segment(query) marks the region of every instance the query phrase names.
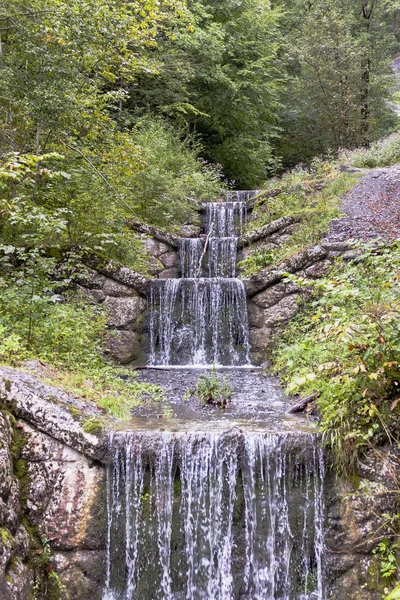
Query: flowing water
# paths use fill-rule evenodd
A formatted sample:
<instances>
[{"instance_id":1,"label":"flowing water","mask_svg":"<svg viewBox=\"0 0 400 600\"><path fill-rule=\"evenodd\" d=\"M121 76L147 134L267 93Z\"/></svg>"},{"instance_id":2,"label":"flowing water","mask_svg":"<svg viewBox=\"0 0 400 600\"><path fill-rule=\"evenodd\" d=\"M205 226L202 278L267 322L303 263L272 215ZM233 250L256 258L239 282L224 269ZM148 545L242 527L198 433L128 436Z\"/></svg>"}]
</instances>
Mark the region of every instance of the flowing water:
<instances>
[{"instance_id":1,"label":"flowing water","mask_svg":"<svg viewBox=\"0 0 400 600\"><path fill-rule=\"evenodd\" d=\"M108 473L108 508L109 520L107 554L107 580L104 600L312 600L322 600L324 591L323 570L323 460L315 434L253 434L235 430L222 433L123 432L110 435L110 451L112 458Z\"/></svg>"},{"instance_id":2,"label":"flowing water","mask_svg":"<svg viewBox=\"0 0 400 600\"><path fill-rule=\"evenodd\" d=\"M250 366L246 296L243 283L235 278L237 242L246 220L246 201L254 196L255 192L232 192L225 203L209 203L203 207L203 238L180 240L181 279L151 281L149 297L150 366L157 367L140 373L140 380L163 385L167 392L164 406L145 403L133 411L132 420L109 434L109 463L107 473L107 509L108 513L107 570L103 600L326 600L324 566L324 462L319 438L305 420L286 415L287 401L278 382ZM196 386L198 378L211 363L221 366L221 375L229 377L232 388L232 403L224 410L206 407L197 399L185 400L185 391Z\"/></svg>"},{"instance_id":3,"label":"flowing water","mask_svg":"<svg viewBox=\"0 0 400 600\"><path fill-rule=\"evenodd\" d=\"M243 282L235 278L237 245L237 238L241 234L246 218L246 202L216 202L203 205L205 238L182 239L180 246L181 279L154 280L150 284L149 303L149 327L150 347L149 364L153 366L196 365L236 365L250 364L250 352L247 313L247 300Z\"/></svg>"}]
</instances>

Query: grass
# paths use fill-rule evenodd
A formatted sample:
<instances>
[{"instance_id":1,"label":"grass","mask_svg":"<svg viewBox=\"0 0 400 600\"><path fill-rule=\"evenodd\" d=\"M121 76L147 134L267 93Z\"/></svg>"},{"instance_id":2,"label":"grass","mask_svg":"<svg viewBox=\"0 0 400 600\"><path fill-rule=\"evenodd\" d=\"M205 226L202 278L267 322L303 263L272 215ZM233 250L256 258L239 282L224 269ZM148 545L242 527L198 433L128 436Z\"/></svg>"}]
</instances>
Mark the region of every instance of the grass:
<instances>
[{"instance_id":1,"label":"grass","mask_svg":"<svg viewBox=\"0 0 400 600\"><path fill-rule=\"evenodd\" d=\"M360 148L352 151L344 149L339 155L337 162L359 168L374 168L391 166L400 163L400 133L396 132L387 137L372 144L367 148Z\"/></svg>"},{"instance_id":2,"label":"grass","mask_svg":"<svg viewBox=\"0 0 400 600\"><path fill-rule=\"evenodd\" d=\"M106 413L120 419L128 419L132 408L139 405L147 400L162 402L165 394L160 386L144 383L137 381L137 374L128 368L106 365L76 372L63 369L55 368L51 370L51 375L45 379L46 383L59 387L67 392L93 402ZM99 429L99 423L87 419L83 428L89 433Z\"/></svg>"},{"instance_id":3,"label":"grass","mask_svg":"<svg viewBox=\"0 0 400 600\"><path fill-rule=\"evenodd\" d=\"M247 225L246 232L253 231L274 220L284 216L291 216L298 219L293 233L287 243L273 249L264 250L262 245L255 246L248 257L239 264L240 274L245 277L250 277L266 267L277 263L308 247L316 245L327 231L330 221L340 215L340 205L341 197L355 185L358 175L339 172L334 163L315 160L309 170L299 167L285 174L279 179L273 179L259 196L254 209L255 218ZM280 192L271 196L272 192Z\"/></svg>"}]
</instances>

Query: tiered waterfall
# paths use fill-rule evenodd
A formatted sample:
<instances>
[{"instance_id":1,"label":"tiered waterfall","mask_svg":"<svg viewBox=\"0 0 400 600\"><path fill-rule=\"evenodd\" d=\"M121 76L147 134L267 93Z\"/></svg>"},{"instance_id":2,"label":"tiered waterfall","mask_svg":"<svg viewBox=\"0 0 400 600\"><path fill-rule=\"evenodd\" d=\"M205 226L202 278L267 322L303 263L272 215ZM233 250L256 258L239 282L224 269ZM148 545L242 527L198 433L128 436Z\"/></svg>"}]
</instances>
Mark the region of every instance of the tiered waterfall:
<instances>
[{"instance_id":1,"label":"tiered waterfall","mask_svg":"<svg viewBox=\"0 0 400 600\"><path fill-rule=\"evenodd\" d=\"M205 234L203 238L181 240L180 252L181 278L151 281L149 300L150 364L167 366L180 365L244 365L250 363L250 348L248 338L247 303L243 282L235 278L237 245L237 239L242 230L246 215L246 205L243 201L210 203L204 205L203 216Z\"/></svg>"},{"instance_id":2,"label":"tiered waterfall","mask_svg":"<svg viewBox=\"0 0 400 600\"><path fill-rule=\"evenodd\" d=\"M318 436L309 431L266 431L250 419L239 426L226 413L210 428L202 421L190 429L145 421L132 430L112 433L109 437L109 464L107 478L108 535L107 543L107 574L103 600L325 600L324 567L324 464ZM210 203L203 207L204 234L202 238L181 240L181 278L153 282L149 294L151 349L150 365L218 365L242 366L249 363L249 351L246 296L243 284L235 275L237 239L246 220L246 203L229 198L225 203Z\"/></svg>"}]
</instances>

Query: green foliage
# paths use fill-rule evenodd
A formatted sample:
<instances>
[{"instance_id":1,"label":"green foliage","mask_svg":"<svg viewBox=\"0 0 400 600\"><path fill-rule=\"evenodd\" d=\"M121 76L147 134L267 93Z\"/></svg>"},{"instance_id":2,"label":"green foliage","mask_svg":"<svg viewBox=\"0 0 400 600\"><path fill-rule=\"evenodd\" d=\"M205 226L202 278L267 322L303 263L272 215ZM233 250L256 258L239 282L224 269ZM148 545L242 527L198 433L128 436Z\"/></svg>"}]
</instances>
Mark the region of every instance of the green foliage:
<instances>
[{"instance_id":1,"label":"green foliage","mask_svg":"<svg viewBox=\"0 0 400 600\"><path fill-rule=\"evenodd\" d=\"M292 164L344 148L354 148L368 144L394 129L398 121L390 102L396 89L396 83L390 64L398 50L397 6L391 1L332 0L309 2L302 0L282 0L281 4L286 7L286 19L284 25L284 37L286 44L282 57L288 80L282 99L284 110L281 114L283 131L278 143L279 152L284 158L284 163Z\"/></svg>"},{"instance_id":2,"label":"green foliage","mask_svg":"<svg viewBox=\"0 0 400 600\"><path fill-rule=\"evenodd\" d=\"M83 272L72 256L56 271L56 259L44 257L41 251L35 249L28 252L11 246L2 246L2 266L3 270L0 274L0 329L1 333L0 352L0 360L8 363L31 358L37 358L46 362L67 366L78 364L83 368L101 362L101 342L104 335L106 316L99 307L89 305L75 295L69 295L66 289Z\"/></svg>"},{"instance_id":3,"label":"green foliage","mask_svg":"<svg viewBox=\"0 0 400 600\"><path fill-rule=\"evenodd\" d=\"M298 167L278 178L271 180L264 191L259 196L255 208L256 219L250 221L245 232L253 231L274 220L284 216L293 216L297 222L289 240L279 247L265 250L259 245L255 247L247 258L239 263L239 267L243 276L248 277L254 275L264 267L277 263L299 251L318 243L326 231L331 220L339 216L339 208L341 196L353 186L356 180L356 176L338 172L333 162L314 160L310 168Z\"/></svg>"},{"instance_id":4,"label":"green foliage","mask_svg":"<svg viewBox=\"0 0 400 600\"><path fill-rule=\"evenodd\" d=\"M215 367L213 367L211 371L210 375L201 375L198 380L196 388L188 390L186 397L188 398L193 395L197 397L206 405L218 406L225 409L232 396L232 388L229 382L228 378L219 375Z\"/></svg>"},{"instance_id":5,"label":"green foliage","mask_svg":"<svg viewBox=\"0 0 400 600\"><path fill-rule=\"evenodd\" d=\"M398 563L396 554L400 548L400 542L392 543L388 538L384 538L378 545L377 549L375 550L375 554L379 556L381 568L381 575L383 578L390 579L394 577L397 573L398 569ZM399 517L397 514L397 520Z\"/></svg>"},{"instance_id":6,"label":"green foliage","mask_svg":"<svg viewBox=\"0 0 400 600\"><path fill-rule=\"evenodd\" d=\"M361 148L351 151L342 150L339 155L338 160L347 165L351 165L358 168L369 168L384 167L396 164L400 162L400 136L396 133L371 145L367 148Z\"/></svg>"},{"instance_id":7,"label":"green foliage","mask_svg":"<svg viewBox=\"0 0 400 600\"><path fill-rule=\"evenodd\" d=\"M82 427L85 432L93 435L97 435L101 434L104 430L105 429L105 425L100 419L95 417L91 417L84 422Z\"/></svg>"},{"instance_id":8,"label":"green foliage","mask_svg":"<svg viewBox=\"0 0 400 600\"><path fill-rule=\"evenodd\" d=\"M308 286L314 291L314 300L290 323L275 355L276 367L283 374L287 392L307 394L317 391L319 395L317 404L321 419L320 425L326 441L334 452L334 457L338 468L351 468L360 453L376 440L387 440L390 444L398 438L400 366L399 323L400 296L399 291L400 245L396 242L392 246L368 250L363 258L351 263L338 265L329 278L307 283L301 278L289 276L289 280Z\"/></svg>"}]
</instances>

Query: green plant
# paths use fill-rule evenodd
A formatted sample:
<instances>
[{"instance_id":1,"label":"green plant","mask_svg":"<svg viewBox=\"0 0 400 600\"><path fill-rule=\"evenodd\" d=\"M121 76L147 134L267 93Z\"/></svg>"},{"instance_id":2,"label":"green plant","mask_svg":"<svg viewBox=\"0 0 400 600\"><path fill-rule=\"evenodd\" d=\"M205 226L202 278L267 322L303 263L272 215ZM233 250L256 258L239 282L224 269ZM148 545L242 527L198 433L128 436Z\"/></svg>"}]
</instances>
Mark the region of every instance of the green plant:
<instances>
[{"instance_id":1,"label":"green plant","mask_svg":"<svg viewBox=\"0 0 400 600\"><path fill-rule=\"evenodd\" d=\"M251 232L283 216L292 216L296 222L290 234L290 238L277 248L265 250L256 245L251 251L249 256L239 264L239 268L245 277L252 276L267 266L278 263L305 248L318 243L326 231L331 220L339 216L339 207L342 195L352 187L358 178L354 174L339 173L333 162L314 159L309 169L302 166L284 174L281 178L275 178L269 182L266 188L256 199L254 214L257 218L250 220L246 228L246 232Z\"/></svg>"},{"instance_id":2,"label":"green plant","mask_svg":"<svg viewBox=\"0 0 400 600\"><path fill-rule=\"evenodd\" d=\"M400 163L400 137L398 133L395 133L372 144L367 148L360 148L353 150L342 150L338 157L338 162L353 166L359 168L371 168L384 167Z\"/></svg>"},{"instance_id":3,"label":"green plant","mask_svg":"<svg viewBox=\"0 0 400 600\"><path fill-rule=\"evenodd\" d=\"M82 427L85 432L93 435L97 435L101 434L104 430L105 429L105 425L100 419L95 417L92 417L86 420L85 420Z\"/></svg>"},{"instance_id":4,"label":"green plant","mask_svg":"<svg viewBox=\"0 0 400 600\"><path fill-rule=\"evenodd\" d=\"M209 375L201 375L198 380L196 388L187 391L186 398L187 398L193 395L199 398L204 404L208 405L217 406L225 409L232 396L232 388L227 377L222 376L218 374L214 365Z\"/></svg>"},{"instance_id":5,"label":"green plant","mask_svg":"<svg viewBox=\"0 0 400 600\"><path fill-rule=\"evenodd\" d=\"M289 276L288 280L307 286L314 291L314 299L290 322L274 356L275 366L282 374L289 393L318 393L317 405L320 416L320 427L327 442L334 452L337 468L351 468L360 453L374 440L385 439L391 444L398 436L398 418L400 406L400 348L399 325L400 303L399 279L400 261L400 244L396 242L390 246L373 247L355 262L339 264L327 278L310 283L301 278Z\"/></svg>"}]
</instances>

